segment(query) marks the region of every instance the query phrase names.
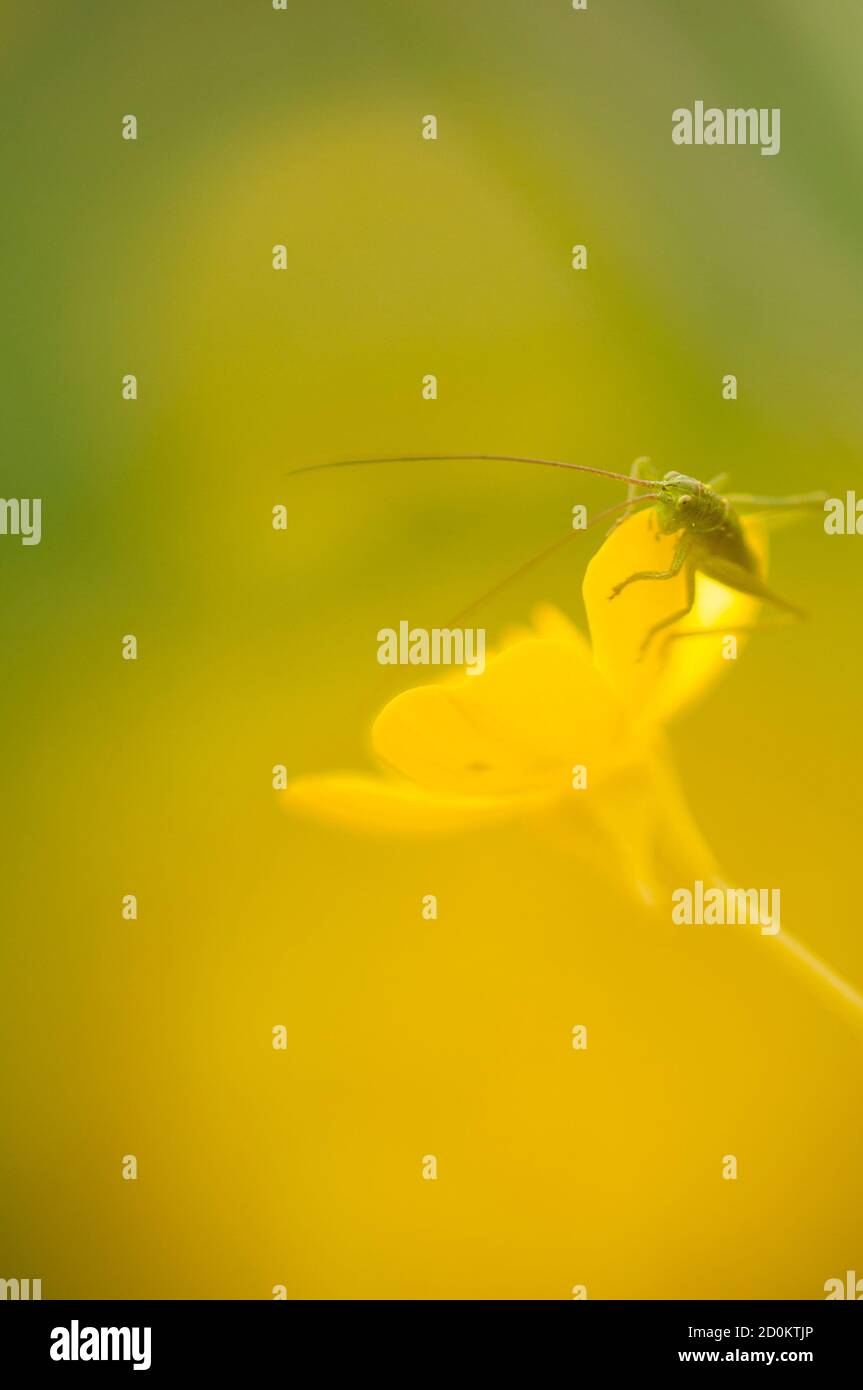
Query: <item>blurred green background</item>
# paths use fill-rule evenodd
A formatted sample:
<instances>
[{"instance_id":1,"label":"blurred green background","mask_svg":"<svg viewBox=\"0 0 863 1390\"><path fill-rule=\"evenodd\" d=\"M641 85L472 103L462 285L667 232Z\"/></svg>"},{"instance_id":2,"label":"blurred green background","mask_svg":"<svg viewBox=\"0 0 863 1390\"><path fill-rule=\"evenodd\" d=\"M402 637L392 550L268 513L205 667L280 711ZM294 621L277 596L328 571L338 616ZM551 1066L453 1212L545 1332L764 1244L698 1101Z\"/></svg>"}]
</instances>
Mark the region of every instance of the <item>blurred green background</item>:
<instances>
[{"instance_id":1,"label":"blurred green background","mask_svg":"<svg viewBox=\"0 0 863 1390\"><path fill-rule=\"evenodd\" d=\"M405 618L431 627L567 529L572 504L616 501L615 484L506 465L438 465L285 479L289 468L354 454L477 450L540 454L626 470L636 454L707 479L725 469L742 492L844 491L859 482L863 111L858 86L863 10L855 0L595 0L580 14L565 0L352 0L122 3L2 5L2 142L6 283L2 368L5 496L43 497L42 546L0 537L3 651L2 1055L4 1108L2 1277L42 1277L45 1297L268 1297L279 1282L296 1298L566 1298L578 1282L594 1297L822 1297L824 1280L861 1266L860 1030L763 950L697 930L668 947L622 889L513 829L426 843L383 843L290 820L270 789L275 762L295 774L368 766L371 718L411 675L376 664L376 632ZM804 629L763 634L723 684L674 728L675 761L700 826L736 883L782 885L783 923L859 987L863 979L859 902L861 541L824 536L819 517L775 537L771 582L814 615ZM672 145L671 110L694 103L782 108L782 153ZM489 636L551 599L579 621L586 548L565 550L486 606ZM431 931L418 912L425 892L446 905ZM576 1022L592 1029L583 1058L568 1046ZM718 1179L725 1152L739 1155L740 1181ZM440 1181L419 1179L423 1154L438 1154ZM139 637L138 664L120 661L123 634ZM139 1156L138 1183L120 1181L123 1154ZM140 920L121 920L123 894L139 895ZM138 116L138 142L119 138L124 114ZM739 400L722 401L724 373L739 376ZM277 502L289 506L287 534L269 525ZM139 400L120 399L127 372L139 376ZM588 270L570 268L575 242L588 245ZM439 400L421 399L424 374L438 375ZM273 244L286 244L288 271L271 269ZM289 1029L285 1054L269 1046L276 1023ZM419 136L428 113L440 122L436 143Z\"/></svg>"}]
</instances>

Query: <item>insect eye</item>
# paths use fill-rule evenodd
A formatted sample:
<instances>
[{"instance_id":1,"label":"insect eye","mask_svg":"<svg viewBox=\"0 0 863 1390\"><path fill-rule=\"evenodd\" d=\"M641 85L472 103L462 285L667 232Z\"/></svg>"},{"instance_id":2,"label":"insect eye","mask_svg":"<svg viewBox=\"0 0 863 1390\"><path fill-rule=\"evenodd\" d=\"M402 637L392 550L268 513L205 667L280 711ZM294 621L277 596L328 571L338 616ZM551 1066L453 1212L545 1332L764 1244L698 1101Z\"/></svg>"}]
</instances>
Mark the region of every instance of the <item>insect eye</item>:
<instances>
[{"instance_id":1,"label":"insect eye","mask_svg":"<svg viewBox=\"0 0 863 1390\"><path fill-rule=\"evenodd\" d=\"M691 495L687 494L682 494L678 500L678 505L682 508L689 506L693 500Z\"/></svg>"}]
</instances>

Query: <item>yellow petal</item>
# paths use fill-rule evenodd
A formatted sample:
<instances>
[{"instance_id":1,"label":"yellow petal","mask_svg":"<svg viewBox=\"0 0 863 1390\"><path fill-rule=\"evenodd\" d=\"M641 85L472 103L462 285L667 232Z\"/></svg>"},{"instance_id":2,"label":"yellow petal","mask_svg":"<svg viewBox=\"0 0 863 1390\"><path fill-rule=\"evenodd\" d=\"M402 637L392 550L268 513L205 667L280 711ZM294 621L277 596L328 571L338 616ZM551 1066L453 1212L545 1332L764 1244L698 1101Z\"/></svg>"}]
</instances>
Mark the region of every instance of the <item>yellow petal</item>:
<instances>
[{"instance_id":1,"label":"yellow petal","mask_svg":"<svg viewBox=\"0 0 863 1390\"><path fill-rule=\"evenodd\" d=\"M499 650L503 650L520 642L536 636L574 643L579 646L585 656L589 656L589 648L582 633L578 629L558 608L550 604L540 604L535 607L532 613L530 626L511 626L504 630L499 645Z\"/></svg>"},{"instance_id":2,"label":"yellow petal","mask_svg":"<svg viewBox=\"0 0 863 1390\"><path fill-rule=\"evenodd\" d=\"M324 823L340 825L373 833L444 834L508 820L523 812L526 806L524 798L483 797L446 797L405 783L387 782L382 779L352 774L301 777L290 784L283 794L283 802L287 809Z\"/></svg>"},{"instance_id":3,"label":"yellow petal","mask_svg":"<svg viewBox=\"0 0 863 1390\"><path fill-rule=\"evenodd\" d=\"M591 786L632 754L622 707L595 668L586 643L573 628L564 640L532 638L514 644L489 661L484 673L407 691L390 702L377 719L372 733L374 750L386 764L422 787L452 795L496 795L571 794L572 766L586 765Z\"/></svg>"},{"instance_id":4,"label":"yellow petal","mask_svg":"<svg viewBox=\"0 0 863 1390\"><path fill-rule=\"evenodd\" d=\"M643 659L639 659L641 645L650 627L686 607L686 581L683 572L671 580L635 582L610 602L612 587L636 571L668 569L679 536L657 536L651 511L633 516L613 532L587 566L583 588L596 665L620 697L635 709L640 727L665 720L698 697L729 667L722 654L723 634L755 621L761 605L758 600L735 593L701 575L697 577L695 606L690 614L667 632L717 629L712 634L664 643L665 632L654 640ZM747 541L765 570L766 540L761 527L750 517L743 521ZM746 641L744 633L737 637L739 648Z\"/></svg>"}]
</instances>

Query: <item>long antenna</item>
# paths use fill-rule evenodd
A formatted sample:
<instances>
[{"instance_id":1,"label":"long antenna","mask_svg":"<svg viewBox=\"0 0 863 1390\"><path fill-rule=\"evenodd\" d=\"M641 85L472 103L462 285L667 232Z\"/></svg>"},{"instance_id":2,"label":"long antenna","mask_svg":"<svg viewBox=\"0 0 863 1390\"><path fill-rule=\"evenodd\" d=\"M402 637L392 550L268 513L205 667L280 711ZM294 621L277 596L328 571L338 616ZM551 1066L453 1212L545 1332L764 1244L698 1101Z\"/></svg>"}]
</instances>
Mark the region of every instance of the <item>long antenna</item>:
<instances>
[{"instance_id":1,"label":"long antenna","mask_svg":"<svg viewBox=\"0 0 863 1390\"><path fill-rule=\"evenodd\" d=\"M650 489L656 489L656 480L644 480L627 475L586 465L548 459L519 456L488 454L436 454L423 456L396 456L341 460L306 466L292 470L284 476L293 476L329 469L393 463L443 462L448 461L491 461L524 463L582 472Z\"/></svg>"},{"instance_id":2,"label":"long antenna","mask_svg":"<svg viewBox=\"0 0 863 1390\"><path fill-rule=\"evenodd\" d=\"M450 620L448 626L453 626L513 582L585 531L598 524L612 515L628 509L634 511L641 508L645 503L658 498L656 493L625 500L611 506L597 514L582 528L573 529L537 554L533 556L473 601Z\"/></svg>"}]
</instances>

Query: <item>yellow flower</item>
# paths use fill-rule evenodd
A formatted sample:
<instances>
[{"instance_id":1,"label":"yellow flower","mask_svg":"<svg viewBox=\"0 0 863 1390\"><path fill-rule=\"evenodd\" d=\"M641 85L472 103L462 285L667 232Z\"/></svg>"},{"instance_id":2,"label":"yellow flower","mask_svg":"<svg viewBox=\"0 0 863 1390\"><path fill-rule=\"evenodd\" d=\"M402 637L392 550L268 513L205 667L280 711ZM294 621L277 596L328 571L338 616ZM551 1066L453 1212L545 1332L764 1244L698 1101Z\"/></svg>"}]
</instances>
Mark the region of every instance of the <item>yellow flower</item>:
<instances>
[{"instance_id":1,"label":"yellow flower","mask_svg":"<svg viewBox=\"0 0 863 1390\"><path fill-rule=\"evenodd\" d=\"M614 530L588 565L582 587L592 643L556 608L539 607L530 628L509 632L481 675L459 677L408 690L388 702L374 723L370 739L384 776L349 773L298 778L283 793L288 810L367 833L400 834L454 833L515 819L546 837L554 836L598 871L608 872L648 904L658 903L671 888L696 880L721 883L718 866L689 811L672 769L664 732L666 722L700 696L734 664L724 659L723 638L736 632L739 650L761 604L698 575L694 610L651 644L642 660L641 647L648 629L684 607L685 578L634 583L610 602L611 588L632 572L668 568L675 539L656 535L650 513L639 513ZM783 927L773 940L785 959L863 1027L863 995ZM762 519L743 519L747 541L766 570L766 536ZM586 769L585 789L574 788L575 768Z\"/></svg>"},{"instance_id":2,"label":"yellow flower","mask_svg":"<svg viewBox=\"0 0 863 1390\"><path fill-rule=\"evenodd\" d=\"M665 722L729 669L722 652L723 632L752 623L759 603L699 576L694 610L669 632L711 629L711 634L666 642L658 637L641 661L638 654L647 629L684 606L685 579L638 582L609 602L612 585L637 570L667 568L675 538L656 535L650 513L640 513L615 529L588 566L582 587L593 645L557 609L538 608L530 628L509 633L481 676L465 675L408 690L387 703L374 723L370 739L384 776L348 773L298 778L283 793L288 809L369 833L450 833L502 821L522 820L596 857L597 842L613 852L601 856L648 903L667 885L686 881L687 874L710 880L717 867L685 804L671 768L662 731ZM748 540L764 562L764 541L756 522L746 522Z\"/></svg>"}]
</instances>

